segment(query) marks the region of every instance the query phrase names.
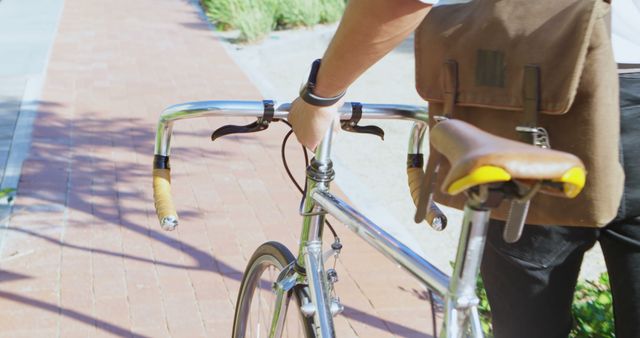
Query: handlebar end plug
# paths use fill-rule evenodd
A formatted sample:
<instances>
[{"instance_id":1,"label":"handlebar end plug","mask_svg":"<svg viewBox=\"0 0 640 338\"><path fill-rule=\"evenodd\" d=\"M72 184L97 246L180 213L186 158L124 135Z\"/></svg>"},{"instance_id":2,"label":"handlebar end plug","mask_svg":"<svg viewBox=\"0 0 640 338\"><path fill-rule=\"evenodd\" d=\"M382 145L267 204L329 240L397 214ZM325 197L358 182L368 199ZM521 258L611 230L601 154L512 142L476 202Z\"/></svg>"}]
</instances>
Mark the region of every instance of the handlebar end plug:
<instances>
[{"instance_id":1,"label":"handlebar end plug","mask_svg":"<svg viewBox=\"0 0 640 338\"><path fill-rule=\"evenodd\" d=\"M178 219L174 216L166 216L161 220L160 224L162 229L166 231L174 231L178 224Z\"/></svg>"},{"instance_id":2,"label":"handlebar end plug","mask_svg":"<svg viewBox=\"0 0 640 338\"><path fill-rule=\"evenodd\" d=\"M432 228L437 231L441 231L445 229L447 225L447 220L446 216L438 216L434 217L431 223Z\"/></svg>"}]
</instances>

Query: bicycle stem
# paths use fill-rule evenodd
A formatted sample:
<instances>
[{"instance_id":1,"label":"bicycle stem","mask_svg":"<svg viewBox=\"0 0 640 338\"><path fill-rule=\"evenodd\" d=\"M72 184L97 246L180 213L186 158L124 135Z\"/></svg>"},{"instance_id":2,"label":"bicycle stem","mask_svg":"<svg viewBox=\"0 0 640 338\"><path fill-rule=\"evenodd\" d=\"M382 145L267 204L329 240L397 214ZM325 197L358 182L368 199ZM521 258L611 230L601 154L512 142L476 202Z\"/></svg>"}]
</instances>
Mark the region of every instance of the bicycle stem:
<instances>
[{"instance_id":1,"label":"bicycle stem","mask_svg":"<svg viewBox=\"0 0 640 338\"><path fill-rule=\"evenodd\" d=\"M330 153L331 155L331 148L333 136L333 130L335 126L335 119L329 127L324 136L322 141L318 146L315 152L315 158L320 166L326 166L331 164Z\"/></svg>"},{"instance_id":2,"label":"bicycle stem","mask_svg":"<svg viewBox=\"0 0 640 338\"><path fill-rule=\"evenodd\" d=\"M335 174L330 157L333 134L333 122L325 134L320 144L316 149L315 156L307 169L306 190L301 212L303 217L303 228L300 240L300 245L298 259L299 265L303 266L304 262L303 259L304 249L307 242L322 241L322 237L326 212L312 199L311 192L317 189L328 190L330 182L334 179Z\"/></svg>"}]
</instances>

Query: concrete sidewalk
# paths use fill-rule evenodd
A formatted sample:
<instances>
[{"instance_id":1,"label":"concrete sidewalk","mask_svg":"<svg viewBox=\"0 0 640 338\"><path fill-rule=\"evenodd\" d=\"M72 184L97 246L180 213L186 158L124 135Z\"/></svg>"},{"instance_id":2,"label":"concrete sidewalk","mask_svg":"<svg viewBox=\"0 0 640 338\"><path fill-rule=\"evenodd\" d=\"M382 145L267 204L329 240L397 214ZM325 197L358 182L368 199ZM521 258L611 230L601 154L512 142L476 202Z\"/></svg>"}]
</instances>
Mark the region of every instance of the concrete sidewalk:
<instances>
[{"instance_id":1,"label":"concrete sidewalk","mask_svg":"<svg viewBox=\"0 0 640 338\"><path fill-rule=\"evenodd\" d=\"M21 166L28 152L30 142L31 128L43 83L49 54L57 29L57 25L62 8L63 0L35 0L29 1L5 0L0 3L0 73L0 227L4 227L11 208L11 201L18 184ZM0 248L3 241L0 235Z\"/></svg>"},{"instance_id":2,"label":"concrete sidewalk","mask_svg":"<svg viewBox=\"0 0 640 338\"><path fill-rule=\"evenodd\" d=\"M185 101L226 99L259 100L260 94L216 40L199 11L190 1L66 0L46 74L46 80L33 128L32 146L22 170L14 212L4 233L4 246L0 256L0 337L229 337L231 329L234 303L245 263L259 243L276 239L295 249L300 221L297 211L299 195L288 180L280 162L279 146L286 129L278 124L258 135L228 137L211 144L209 133L223 123L243 123L233 118L186 121L175 124L172 157L174 195L183 221L177 232L167 233L159 230L151 202L150 176L155 128L159 112L166 106ZM341 279L336 288L347 310L336 321L339 337L425 337L431 332L429 307L422 286L345 230L339 229L345 248L337 267ZM299 150L292 142L290 152L295 159ZM294 167L294 173L302 178L302 167Z\"/></svg>"}]
</instances>

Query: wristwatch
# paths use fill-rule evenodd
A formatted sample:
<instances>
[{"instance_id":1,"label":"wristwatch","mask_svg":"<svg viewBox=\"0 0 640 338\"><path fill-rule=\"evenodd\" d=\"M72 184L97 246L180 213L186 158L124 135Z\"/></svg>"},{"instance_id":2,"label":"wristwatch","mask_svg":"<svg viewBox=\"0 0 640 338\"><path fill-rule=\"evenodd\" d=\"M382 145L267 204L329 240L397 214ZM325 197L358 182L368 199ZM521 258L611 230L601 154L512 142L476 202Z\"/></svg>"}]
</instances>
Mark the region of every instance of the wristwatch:
<instances>
[{"instance_id":1,"label":"wristwatch","mask_svg":"<svg viewBox=\"0 0 640 338\"><path fill-rule=\"evenodd\" d=\"M321 59L316 59L312 64L310 72L307 83L303 87L299 94L302 99L307 103L311 105L323 107L334 105L336 103L345 95L346 91L339 94L333 97L325 98L317 95L312 91L314 91L317 79L317 75L321 64Z\"/></svg>"}]
</instances>

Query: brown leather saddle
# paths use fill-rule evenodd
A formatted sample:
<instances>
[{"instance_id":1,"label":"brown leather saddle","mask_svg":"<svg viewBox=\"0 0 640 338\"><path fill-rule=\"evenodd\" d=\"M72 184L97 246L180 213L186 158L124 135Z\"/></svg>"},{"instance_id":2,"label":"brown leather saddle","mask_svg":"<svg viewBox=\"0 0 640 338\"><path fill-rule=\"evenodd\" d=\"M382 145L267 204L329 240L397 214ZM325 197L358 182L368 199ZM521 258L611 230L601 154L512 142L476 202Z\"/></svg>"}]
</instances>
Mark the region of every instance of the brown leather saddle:
<instances>
[{"instance_id":1,"label":"brown leather saddle","mask_svg":"<svg viewBox=\"0 0 640 338\"><path fill-rule=\"evenodd\" d=\"M456 195L478 185L509 181L534 182L543 182L548 183L540 192L564 196L570 198L577 196L584 186L586 175L585 167L581 160L574 155L564 152L550 149L546 149L496 136L486 132L472 125L462 121L453 119L449 119L439 122L430 129L430 141L433 148L444 156L450 164L450 168L446 175L440 188L445 194Z\"/></svg>"}]
</instances>

